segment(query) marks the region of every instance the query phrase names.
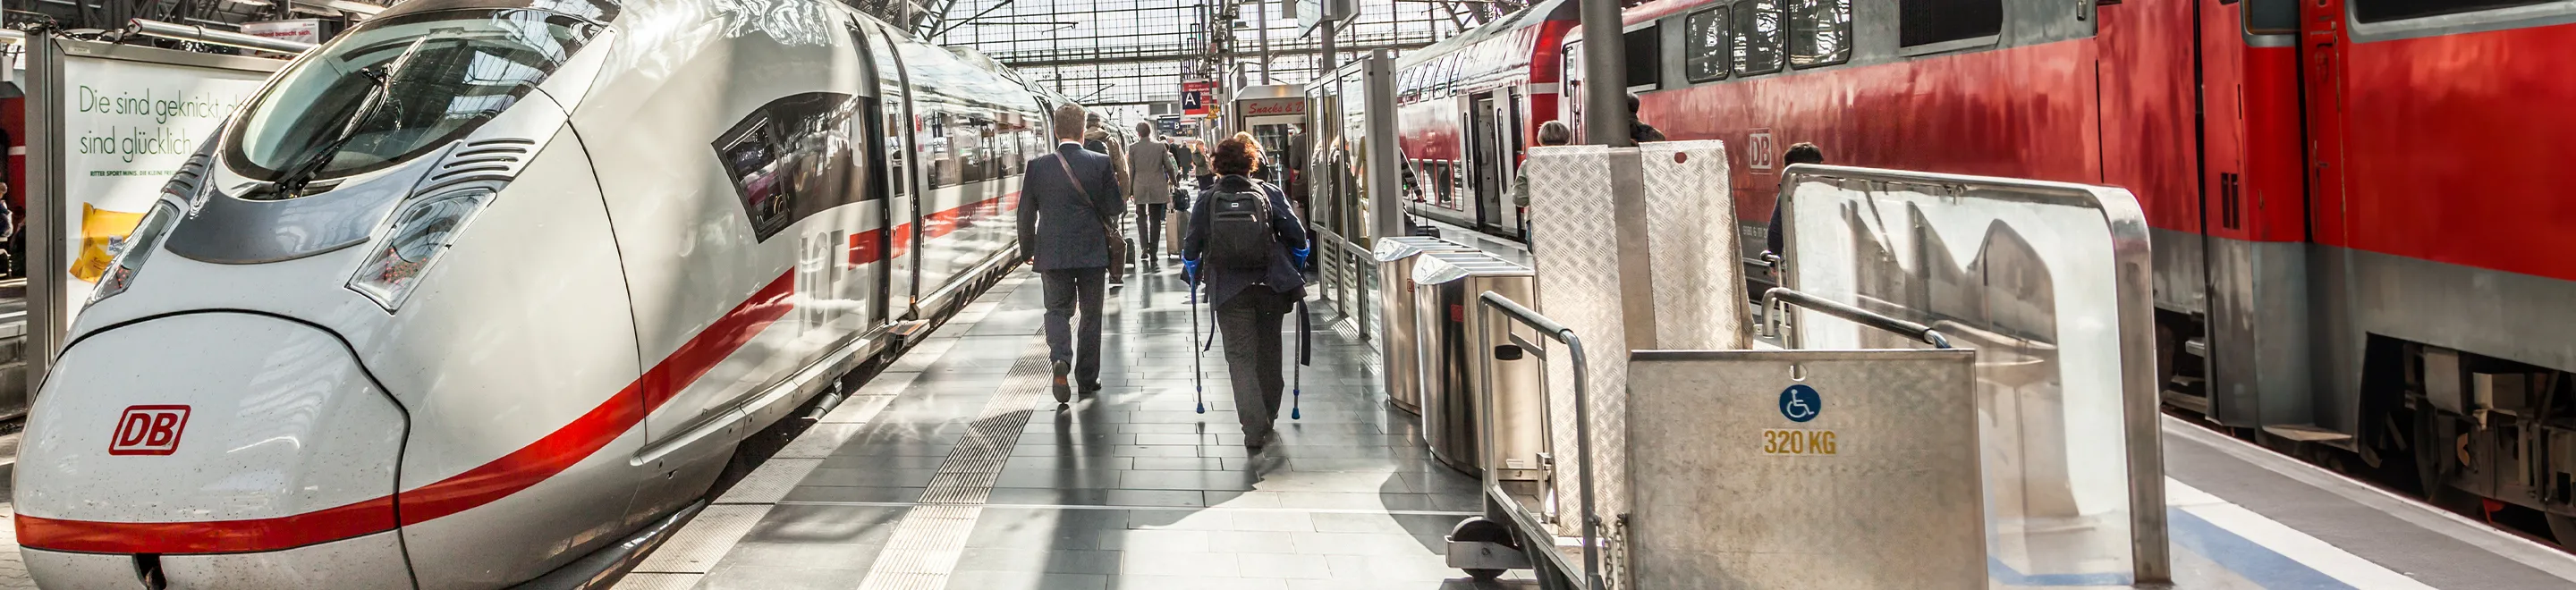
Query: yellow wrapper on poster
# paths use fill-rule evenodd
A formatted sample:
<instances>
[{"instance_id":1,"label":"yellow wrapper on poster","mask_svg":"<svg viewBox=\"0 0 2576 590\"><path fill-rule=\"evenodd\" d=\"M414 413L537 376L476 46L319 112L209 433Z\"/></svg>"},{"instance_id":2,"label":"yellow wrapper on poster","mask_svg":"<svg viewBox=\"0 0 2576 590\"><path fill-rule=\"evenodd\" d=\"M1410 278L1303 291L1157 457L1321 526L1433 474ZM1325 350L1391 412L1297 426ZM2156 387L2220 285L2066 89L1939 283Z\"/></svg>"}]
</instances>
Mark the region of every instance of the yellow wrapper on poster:
<instances>
[{"instance_id":1,"label":"yellow wrapper on poster","mask_svg":"<svg viewBox=\"0 0 2576 590\"><path fill-rule=\"evenodd\" d=\"M123 212L99 209L87 203L82 203L82 245L78 257L71 266L70 273L79 280L94 284L104 275L114 256L114 251L135 229L145 213Z\"/></svg>"}]
</instances>

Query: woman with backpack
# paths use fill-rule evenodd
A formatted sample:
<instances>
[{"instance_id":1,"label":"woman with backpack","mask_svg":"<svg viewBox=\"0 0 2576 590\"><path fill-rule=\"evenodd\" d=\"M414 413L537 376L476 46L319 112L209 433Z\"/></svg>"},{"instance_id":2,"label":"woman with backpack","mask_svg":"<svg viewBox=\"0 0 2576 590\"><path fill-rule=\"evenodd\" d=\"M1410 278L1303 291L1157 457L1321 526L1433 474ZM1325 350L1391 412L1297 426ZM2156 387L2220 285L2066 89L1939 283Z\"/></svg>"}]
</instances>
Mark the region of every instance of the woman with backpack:
<instances>
[{"instance_id":1,"label":"woman with backpack","mask_svg":"<svg viewBox=\"0 0 2576 590\"><path fill-rule=\"evenodd\" d=\"M1273 426L1286 385L1283 372L1282 318L1305 297L1303 276L1299 271L1308 255L1306 233L1280 188L1250 178L1262 159L1261 149L1249 133L1240 133L1219 143L1209 160L1215 173L1222 175L1194 201L1183 244L1184 267L1192 281L1204 285L1225 345L1224 355L1247 448L1257 452L1274 439Z\"/></svg>"}]
</instances>

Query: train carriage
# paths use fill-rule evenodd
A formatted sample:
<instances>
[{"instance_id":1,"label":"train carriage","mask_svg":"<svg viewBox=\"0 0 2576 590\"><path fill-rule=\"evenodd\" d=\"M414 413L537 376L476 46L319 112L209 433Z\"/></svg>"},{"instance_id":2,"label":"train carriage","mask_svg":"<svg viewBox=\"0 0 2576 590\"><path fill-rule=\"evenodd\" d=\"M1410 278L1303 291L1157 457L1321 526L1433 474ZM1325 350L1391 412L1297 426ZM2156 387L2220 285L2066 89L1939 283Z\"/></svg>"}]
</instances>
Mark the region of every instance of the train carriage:
<instances>
[{"instance_id":1,"label":"train carriage","mask_svg":"<svg viewBox=\"0 0 2576 590\"><path fill-rule=\"evenodd\" d=\"M547 575L586 577L602 552L699 502L744 438L777 420L920 321L936 318L1008 267L1016 252L1010 215L1024 158L1044 149L1036 122L1060 99L981 59L932 46L838 3L801 0L757 6L695 0L415 0L396 7L303 56L280 73L172 180L69 333L69 343L32 409L16 482L17 533L31 574L46 586L499 588Z\"/></svg>"},{"instance_id":2,"label":"train carriage","mask_svg":"<svg viewBox=\"0 0 2576 590\"><path fill-rule=\"evenodd\" d=\"M2160 354L2167 405L2303 454L2414 485L2440 500L2467 494L2527 509L2566 542L2576 530L2576 336L2563 328L2576 324L2576 262L2558 254L2576 247L2576 212L2549 195L2572 172L2557 163L2576 124L2552 107L2576 98L2576 87L2555 74L2576 37L2576 2L2561 0L1651 0L1625 10L1621 47L1641 117L1673 139L1727 142L1740 238L1748 254L1762 251L1785 147L1811 141L1836 164L2118 185L2138 195L2153 231ZM1523 111L1514 131L1479 122L1481 94L1501 80L1557 80L1563 97L1580 96L1582 48L1564 4L1543 3L1405 59L1401 129L1419 222L1456 233L1519 238L1507 212L1489 208L1504 193L1479 171L1507 174L1513 157L1479 152L1479 134L1510 139L1498 152L1530 145L1526 130L1553 118L1583 125L1579 100L1555 100L1557 112ZM1556 64L1459 57L1540 22L1557 28ZM1475 66L1500 64L1522 71L1495 75Z\"/></svg>"}]
</instances>

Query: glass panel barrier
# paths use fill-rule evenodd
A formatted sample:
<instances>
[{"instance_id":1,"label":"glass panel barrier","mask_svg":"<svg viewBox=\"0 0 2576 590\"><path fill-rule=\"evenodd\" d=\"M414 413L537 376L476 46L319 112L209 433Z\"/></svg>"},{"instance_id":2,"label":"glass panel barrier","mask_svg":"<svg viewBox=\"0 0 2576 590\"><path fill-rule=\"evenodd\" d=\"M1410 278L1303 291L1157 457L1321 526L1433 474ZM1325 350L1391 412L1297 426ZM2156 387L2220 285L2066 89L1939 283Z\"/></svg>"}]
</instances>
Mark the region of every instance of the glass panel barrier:
<instances>
[{"instance_id":1,"label":"glass panel barrier","mask_svg":"<svg viewBox=\"0 0 2576 590\"><path fill-rule=\"evenodd\" d=\"M1998 576L2072 576L2107 584L2153 583L2169 579L2154 376L2150 258L2143 217L2133 195L2122 189L2072 184L1799 164L1784 171L1782 183L1788 250L1783 275L1788 287L1862 309L1927 325L1975 352L1990 564ZM1804 349L1925 348L1922 343L1810 310L1795 310L1787 346Z\"/></svg>"}]
</instances>

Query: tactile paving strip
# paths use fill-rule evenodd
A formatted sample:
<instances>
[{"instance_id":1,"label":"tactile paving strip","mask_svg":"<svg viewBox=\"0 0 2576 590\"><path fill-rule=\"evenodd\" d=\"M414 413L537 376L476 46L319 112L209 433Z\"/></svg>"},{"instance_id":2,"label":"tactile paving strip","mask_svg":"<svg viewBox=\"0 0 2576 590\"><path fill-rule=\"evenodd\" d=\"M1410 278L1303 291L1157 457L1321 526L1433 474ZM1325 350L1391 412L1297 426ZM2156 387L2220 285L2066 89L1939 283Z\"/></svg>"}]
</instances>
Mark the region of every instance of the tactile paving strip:
<instances>
[{"instance_id":1,"label":"tactile paving strip","mask_svg":"<svg viewBox=\"0 0 2576 590\"><path fill-rule=\"evenodd\" d=\"M858 587L863 590L937 590L945 588L995 482L1032 413L1049 398L1050 372L1047 349L1042 343L1031 346L1010 369L1002 384L940 466L920 500L897 525L875 563Z\"/></svg>"}]
</instances>

